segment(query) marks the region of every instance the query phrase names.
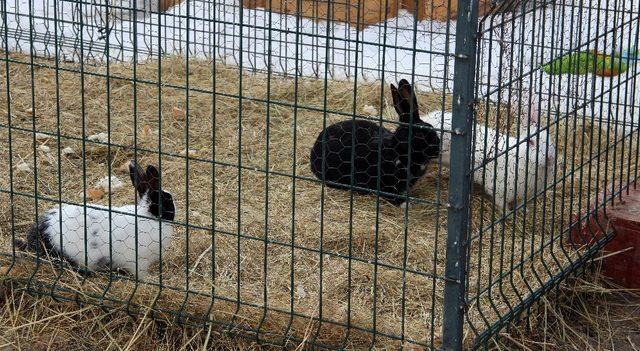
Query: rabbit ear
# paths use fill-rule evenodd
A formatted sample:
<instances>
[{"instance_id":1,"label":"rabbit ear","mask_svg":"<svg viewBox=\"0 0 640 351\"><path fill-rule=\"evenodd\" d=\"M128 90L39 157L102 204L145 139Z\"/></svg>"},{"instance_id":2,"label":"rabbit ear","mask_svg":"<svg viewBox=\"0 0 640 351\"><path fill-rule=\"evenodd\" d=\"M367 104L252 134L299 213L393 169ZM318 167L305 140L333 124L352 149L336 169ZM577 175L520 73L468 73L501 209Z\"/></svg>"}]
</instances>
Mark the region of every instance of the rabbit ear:
<instances>
[{"instance_id":1,"label":"rabbit ear","mask_svg":"<svg viewBox=\"0 0 640 351\"><path fill-rule=\"evenodd\" d=\"M526 122L526 125L533 126L532 131L536 131L538 128L538 111L537 106L538 102L534 99L532 99L528 119ZM529 136L527 142L528 140L528 144L532 147L535 147L537 144L535 137L533 137ZM534 97L535 99L535 94Z\"/></svg>"},{"instance_id":2,"label":"rabbit ear","mask_svg":"<svg viewBox=\"0 0 640 351\"><path fill-rule=\"evenodd\" d=\"M538 101L533 100L532 103L530 110L529 121L529 123L533 124L538 125L539 119L538 105Z\"/></svg>"},{"instance_id":3,"label":"rabbit ear","mask_svg":"<svg viewBox=\"0 0 640 351\"><path fill-rule=\"evenodd\" d=\"M132 183L136 189L140 197L148 191L149 187L146 174L142 168L134 161L132 160L129 165L130 176Z\"/></svg>"},{"instance_id":4,"label":"rabbit ear","mask_svg":"<svg viewBox=\"0 0 640 351\"><path fill-rule=\"evenodd\" d=\"M394 105L399 115L401 122L408 123L410 122L410 116L414 115L414 121L419 121L419 115L417 99L412 87L407 80L403 79L399 82L399 86L397 89L392 85L392 93L394 100Z\"/></svg>"},{"instance_id":5,"label":"rabbit ear","mask_svg":"<svg viewBox=\"0 0 640 351\"><path fill-rule=\"evenodd\" d=\"M413 89L411 85L407 80L403 79L399 82L399 87L398 89L401 96L404 100L411 101L414 103L417 103L416 97L413 91Z\"/></svg>"},{"instance_id":6,"label":"rabbit ear","mask_svg":"<svg viewBox=\"0 0 640 351\"><path fill-rule=\"evenodd\" d=\"M393 102L394 107L398 115L402 115L401 102L402 100L399 94L398 90L394 84L390 84L390 86Z\"/></svg>"},{"instance_id":7,"label":"rabbit ear","mask_svg":"<svg viewBox=\"0 0 640 351\"><path fill-rule=\"evenodd\" d=\"M146 171L146 175L150 190L154 190L159 191L160 189L160 176L158 171L154 166L150 165L149 164Z\"/></svg>"},{"instance_id":8,"label":"rabbit ear","mask_svg":"<svg viewBox=\"0 0 640 351\"><path fill-rule=\"evenodd\" d=\"M539 121L540 117L539 112L539 104L541 104L541 96L536 92L529 90L529 95L531 96L530 100L526 102L523 106L529 105L529 111L527 123L524 125L530 125L539 126ZM527 111L524 108L523 111Z\"/></svg>"}]
</instances>

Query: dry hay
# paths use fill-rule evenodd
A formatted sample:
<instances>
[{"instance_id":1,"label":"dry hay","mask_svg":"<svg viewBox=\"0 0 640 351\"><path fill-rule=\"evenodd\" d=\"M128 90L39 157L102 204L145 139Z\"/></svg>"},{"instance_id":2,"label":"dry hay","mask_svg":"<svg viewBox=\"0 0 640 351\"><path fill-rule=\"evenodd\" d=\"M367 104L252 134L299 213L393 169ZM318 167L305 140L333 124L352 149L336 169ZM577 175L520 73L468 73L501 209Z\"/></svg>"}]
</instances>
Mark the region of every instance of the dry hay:
<instances>
[{"instance_id":1,"label":"dry hay","mask_svg":"<svg viewBox=\"0 0 640 351\"><path fill-rule=\"evenodd\" d=\"M18 285L2 281L0 285L0 322L0 344L4 350L28 350L33 351L56 350L75 350L96 351L125 350L148 351L201 350L240 351L277 349L263 346L251 340L242 339L218 332L213 328L185 328L155 320L148 314L142 314L133 318L122 308L106 309L91 305L80 307L74 302L61 302L48 297L38 297L21 290Z\"/></svg>"},{"instance_id":2,"label":"dry hay","mask_svg":"<svg viewBox=\"0 0 640 351\"><path fill-rule=\"evenodd\" d=\"M353 82L328 82L326 89L323 80L279 78L258 74L240 74L238 69L207 61L188 61L175 57L162 60L160 105L157 61L136 66L111 65L107 84L106 66L84 66L84 91L79 66L64 65L57 78L52 61L38 61L46 67L34 67L34 112L32 108L30 66L11 62L9 72L12 123L11 142L13 166L22 161L32 166L30 171L13 170L13 207L9 200L9 137L4 118L0 134L0 252L11 253L12 227L20 237L35 219L33 162L34 148L33 120L38 132L64 135L59 145L55 136L34 143L50 146L52 154L36 150L38 196L38 214L54 205L60 195L62 201L82 203L85 189L83 174L88 188L111 171L127 184L98 203L118 205L130 204L135 197L122 165L134 156L134 139L141 164L158 164L158 148L162 149L161 164L164 187L173 194L178 206L175 240L163 255L162 287L103 276L85 279L66 270L60 277L51 266L41 265L36 277L44 293L54 284L62 297L118 306L117 300L131 301L127 306L152 306L155 316L171 318L176 315L195 323L205 319L232 324L235 331L260 328L262 336L281 343L277 336L286 331L291 338L357 348L373 342L368 329L423 344L439 344L444 284L442 280L445 258L446 206L448 175L432 163L426 176L416 185L413 195L425 202L411 205L406 218L404 210L380 201L379 210L375 196L354 195L352 206L348 192L325 188L321 207L322 186L312 177L308 162L309 150L323 126L325 102L327 124L347 118L339 114L364 113L368 104L383 112L385 120L396 121L386 88L382 104L379 83L360 83L355 94ZM507 274L499 292L484 292L469 310L468 321L480 329L511 307L532 288L539 286L535 275L548 280L548 266L564 265L576 253L558 243L545 250L542 246L567 225L577 206L568 206L572 199L589 197L588 188L604 182L593 171L589 182L577 176L559 184L524 217L511 215L494 227L495 233L486 227L491 219L490 202L478 192L473 196L473 235L482 229L483 239L473 241L470 250L470 295L496 283L499 275ZM582 165L589 156L565 146L569 139L574 146L601 140L601 146L612 145L613 136L600 136L597 129L571 122L558 124L558 149L564 164ZM87 135L110 131L110 146L86 142L85 158L81 158L83 126ZM439 108L448 97L437 94L423 94L419 98L423 111ZM10 276L28 278L33 272L33 264L21 260L11 268ZM377 346L397 346L399 342L379 335L375 339ZM63 155L58 163L58 149L73 147L77 156ZM0 111L8 111L5 89L0 95ZM594 169L606 161L594 160L584 167ZM185 149L196 150L188 159L180 155ZM149 281L159 282L158 266ZM526 262L510 273L512 262ZM187 77L189 86L188 117L181 112L187 110ZM7 75L4 63L0 69L4 83ZM539 247L543 249L531 259L526 258ZM469 343L474 335L468 331L464 336ZM243 99L235 97L241 84ZM29 57L13 56L28 63ZM133 77L143 81L134 85Z\"/></svg>"},{"instance_id":3,"label":"dry hay","mask_svg":"<svg viewBox=\"0 0 640 351\"><path fill-rule=\"evenodd\" d=\"M591 351L612 350L638 350L640 346L640 318L637 314L640 310L640 296L637 290L623 288L603 279L596 270L595 274L589 274L583 279L571 279L560 287L558 291L542 298L539 308L533 310L531 329L521 327L511 329L509 333L500 333L503 337L498 341L489 342L489 348L497 350L587 350Z\"/></svg>"},{"instance_id":4,"label":"dry hay","mask_svg":"<svg viewBox=\"0 0 640 351\"><path fill-rule=\"evenodd\" d=\"M254 341L235 338L208 328L181 328L177 326L153 321L147 314L131 319L124 309L103 309L89 305L80 308L73 302L66 303L27 294L7 284L5 290L0 282L0 345L17 350L44 350L67 349L69 344L83 350L271 350L263 345L258 346ZM640 297L636 291L631 291L610 285L600 280L598 274L590 274L584 279L571 280L564 284L558 292L543 298L539 308L532 309L531 324L532 330L528 330L524 324L501 334L502 338L488 343L488 350L586 350L590 351L613 350L637 350L640 345L640 319L638 315L640 308Z\"/></svg>"}]
</instances>

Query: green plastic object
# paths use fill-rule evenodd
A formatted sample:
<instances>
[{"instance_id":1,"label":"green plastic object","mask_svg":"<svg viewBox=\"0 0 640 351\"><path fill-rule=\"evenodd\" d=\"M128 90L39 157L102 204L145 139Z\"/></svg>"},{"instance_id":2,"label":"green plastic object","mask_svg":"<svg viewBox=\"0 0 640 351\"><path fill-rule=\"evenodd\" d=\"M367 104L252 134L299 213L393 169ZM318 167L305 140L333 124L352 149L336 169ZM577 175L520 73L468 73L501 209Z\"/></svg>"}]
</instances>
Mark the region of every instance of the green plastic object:
<instances>
[{"instance_id":1,"label":"green plastic object","mask_svg":"<svg viewBox=\"0 0 640 351\"><path fill-rule=\"evenodd\" d=\"M616 76L627 71L628 67L627 63L622 59L618 57L602 55L596 55L597 62L596 65L595 75L600 76L609 77Z\"/></svg>"},{"instance_id":2,"label":"green plastic object","mask_svg":"<svg viewBox=\"0 0 640 351\"><path fill-rule=\"evenodd\" d=\"M596 56L591 52L579 52L575 53L571 53L558 58L541 67L544 72L554 75L559 74L586 74L593 71L596 60Z\"/></svg>"},{"instance_id":3,"label":"green plastic object","mask_svg":"<svg viewBox=\"0 0 640 351\"><path fill-rule=\"evenodd\" d=\"M540 67L545 72L552 75L563 74L584 74L593 73L598 76L610 77L615 76L627 71L628 67L626 60L620 58L620 57L601 54L594 51L582 52L571 53L554 60L547 64Z\"/></svg>"}]
</instances>

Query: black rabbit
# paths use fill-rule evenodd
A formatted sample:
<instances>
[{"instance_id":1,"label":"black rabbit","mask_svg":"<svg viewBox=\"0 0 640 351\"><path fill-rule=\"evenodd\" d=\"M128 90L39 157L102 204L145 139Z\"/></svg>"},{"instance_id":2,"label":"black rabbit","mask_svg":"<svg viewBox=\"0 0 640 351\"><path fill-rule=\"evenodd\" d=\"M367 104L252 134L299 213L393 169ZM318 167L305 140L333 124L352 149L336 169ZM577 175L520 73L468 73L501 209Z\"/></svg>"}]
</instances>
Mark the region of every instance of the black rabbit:
<instances>
[{"instance_id":1,"label":"black rabbit","mask_svg":"<svg viewBox=\"0 0 640 351\"><path fill-rule=\"evenodd\" d=\"M399 82L398 88L390 84L394 105L401 123L394 133L376 123L360 120L339 122L328 127L320 133L311 151L311 169L315 176L335 188L350 188L353 175L353 186L375 190L380 189L382 197L398 206L404 202L403 194L425 173L426 166L431 159L438 157L440 150L440 140L437 133L430 124L424 122L420 119L416 96L410 83L404 79ZM409 149L411 153L409 166ZM411 140L409 137L411 126Z\"/></svg>"}]
</instances>

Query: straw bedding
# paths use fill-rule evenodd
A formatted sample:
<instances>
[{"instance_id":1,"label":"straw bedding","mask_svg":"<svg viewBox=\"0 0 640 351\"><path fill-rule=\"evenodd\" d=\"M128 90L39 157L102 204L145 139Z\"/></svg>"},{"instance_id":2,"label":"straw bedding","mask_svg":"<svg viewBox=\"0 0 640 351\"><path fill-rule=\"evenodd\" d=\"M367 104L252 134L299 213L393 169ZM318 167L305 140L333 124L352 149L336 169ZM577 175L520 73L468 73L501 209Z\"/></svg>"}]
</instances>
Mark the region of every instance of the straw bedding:
<instances>
[{"instance_id":1,"label":"straw bedding","mask_svg":"<svg viewBox=\"0 0 640 351\"><path fill-rule=\"evenodd\" d=\"M374 342L368 328L392 336L404 335L406 342L439 345L444 281L431 277L444 275L448 172L432 163L426 176L416 184L413 195L425 202L410 205L408 213L372 196L354 195L352 203L349 192L326 188L313 179L308 162L309 152L326 119L327 124L347 118L339 113L366 115L374 107L389 121L397 120L386 88L382 104L379 83L360 83L326 82L319 80L270 77L264 74L248 74L212 61L188 61L175 57L162 59L160 92L157 60L133 66L84 66L60 64L68 71L35 66L33 85L30 66L14 63L0 68L3 82L10 81L11 139L3 116L0 134L0 252L11 254L12 227L16 236L23 236L36 217L34 194L37 183L38 214L55 205L55 201L82 203L85 191L111 172L126 184L95 203L117 206L133 203L134 193L123 165L135 155L141 164L160 165L165 189L173 194L177 207L175 239L163 254L162 265L154 268L148 285L102 275L85 279L72 272L40 264L36 280L61 288L60 296L118 306L112 300L130 301L129 307L151 307L158 317L179 316L182 320L232 323L236 331L260 328L261 336L277 342L284 331L294 338L357 348ZM472 233L484 232L482 239L473 241L470 250L470 277L471 295L510 270L512 263L528 257L530 248L541 246L569 222L571 196L588 200L587 187L595 184L574 178L556 186L525 218L512 215L492 230L480 228L491 220L490 201L477 190L473 198ZM481 329L485 319L491 321L527 292L527 283L535 289L534 272L545 272L542 263L569 261L553 247L538 254L506 277L510 279L497 294L485 293L469 310L468 321ZM608 146L614 138L570 121L562 121L551 133L559 137L557 147L565 164L581 165L589 157L565 146L567 134L574 144L599 142ZM450 105L450 96L431 94L418 96L423 112ZM35 266L30 260L19 260L9 274L14 277L30 278ZM111 146L81 141L84 136L109 132ZM397 347L401 341L378 335L374 343L381 347ZM8 115L7 93L3 87L0 97L0 111ZM10 266L11 255L0 260L0 272ZM34 141L33 124L38 132L54 134ZM58 150L70 146L76 154L58 156ZM9 158L14 163L12 184L9 179ZM28 171L15 168L21 161L31 166ZM50 153L37 149L42 143L52 149ZM90 72L81 83L80 69ZM28 57L16 55L13 59L28 62ZM584 167L596 169L598 162L590 162ZM11 185L15 193L11 203L8 191ZM52 68L53 61L36 61ZM556 209L556 216L541 216ZM496 309L486 302L493 298ZM192 150L187 160L183 151ZM242 99L234 97L241 89ZM106 74L123 78L104 78ZM286 311L297 313L292 319ZM58 144L57 131L63 136Z\"/></svg>"}]
</instances>

